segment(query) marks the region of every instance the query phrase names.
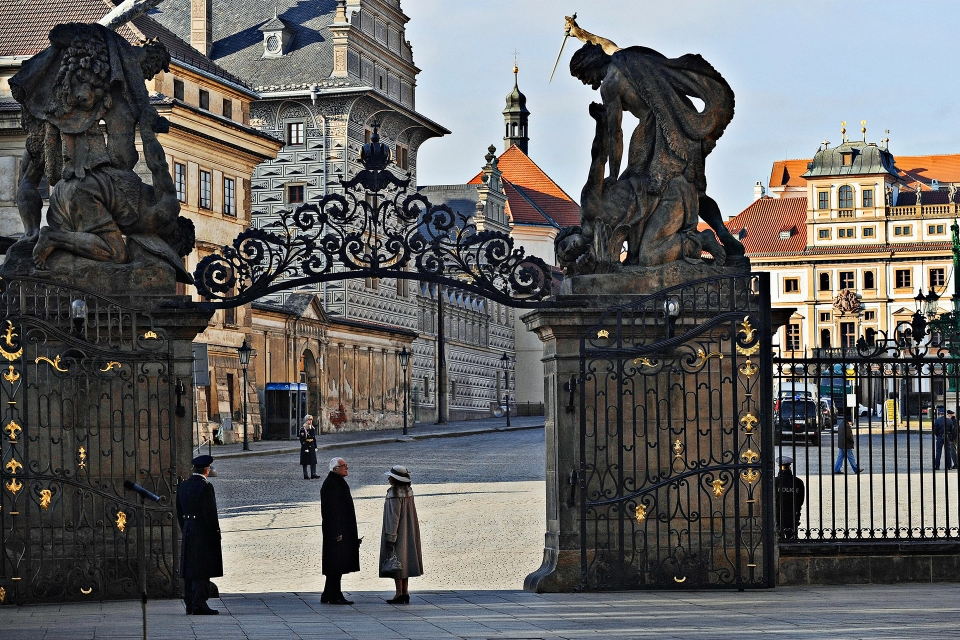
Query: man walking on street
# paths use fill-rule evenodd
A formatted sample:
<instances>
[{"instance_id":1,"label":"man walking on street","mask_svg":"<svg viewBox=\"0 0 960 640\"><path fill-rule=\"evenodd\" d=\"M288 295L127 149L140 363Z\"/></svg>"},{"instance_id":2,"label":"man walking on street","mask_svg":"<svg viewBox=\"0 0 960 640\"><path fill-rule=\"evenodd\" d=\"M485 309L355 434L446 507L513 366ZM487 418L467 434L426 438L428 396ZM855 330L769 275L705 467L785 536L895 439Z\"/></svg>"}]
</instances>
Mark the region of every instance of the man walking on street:
<instances>
[{"instance_id":1,"label":"man walking on street","mask_svg":"<svg viewBox=\"0 0 960 640\"><path fill-rule=\"evenodd\" d=\"M840 474L845 460L849 463L851 469L856 475L862 471L857 464L855 459L854 452L855 440L851 422L845 420L838 434L838 455L835 462L834 469L834 474Z\"/></svg>"},{"instance_id":2,"label":"man walking on street","mask_svg":"<svg viewBox=\"0 0 960 640\"><path fill-rule=\"evenodd\" d=\"M954 444L957 439L957 422L953 410L948 411L945 418L943 414L945 410L941 407L937 410L939 415L934 422L933 429L933 433L935 438L934 453L934 468L939 470L943 451L946 447L947 455L947 461L946 465L947 469L955 469L957 465L956 453L954 448Z\"/></svg>"},{"instance_id":3,"label":"man walking on street","mask_svg":"<svg viewBox=\"0 0 960 640\"><path fill-rule=\"evenodd\" d=\"M187 615L217 615L218 611L210 608L207 603L210 587L210 578L223 576L221 538L214 487L207 480L213 460L211 455L202 455L192 459L193 471L191 477L180 483L177 489L177 516L182 535L180 575L184 583L184 599Z\"/></svg>"},{"instance_id":4,"label":"man walking on street","mask_svg":"<svg viewBox=\"0 0 960 640\"><path fill-rule=\"evenodd\" d=\"M323 540L322 551L322 572L326 577L325 587L321 596L321 603L348 605L354 603L345 598L341 590L342 574L359 571L359 546L362 542L358 535L358 529L354 505L348 484L345 479L348 474L348 466L344 459L337 457L330 461L330 471L320 489Z\"/></svg>"}]
</instances>

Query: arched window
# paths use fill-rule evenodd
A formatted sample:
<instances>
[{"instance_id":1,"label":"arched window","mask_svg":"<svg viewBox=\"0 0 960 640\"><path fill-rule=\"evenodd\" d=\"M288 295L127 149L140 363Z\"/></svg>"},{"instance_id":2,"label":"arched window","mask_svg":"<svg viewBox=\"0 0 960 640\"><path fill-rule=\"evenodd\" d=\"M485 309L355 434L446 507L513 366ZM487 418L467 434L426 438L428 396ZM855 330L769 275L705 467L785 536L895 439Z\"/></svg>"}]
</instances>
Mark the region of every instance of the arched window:
<instances>
[{"instance_id":1,"label":"arched window","mask_svg":"<svg viewBox=\"0 0 960 640\"><path fill-rule=\"evenodd\" d=\"M826 349L831 347L831 334L830 329L821 329L820 336L820 347Z\"/></svg>"},{"instance_id":2,"label":"arched window","mask_svg":"<svg viewBox=\"0 0 960 640\"><path fill-rule=\"evenodd\" d=\"M515 137L517 133L517 123L513 123L512 126L513 136Z\"/></svg>"},{"instance_id":3,"label":"arched window","mask_svg":"<svg viewBox=\"0 0 960 640\"><path fill-rule=\"evenodd\" d=\"M505 125L505 137L509 137L510 135L510 125L511 124L507 123Z\"/></svg>"},{"instance_id":4,"label":"arched window","mask_svg":"<svg viewBox=\"0 0 960 640\"><path fill-rule=\"evenodd\" d=\"M865 332L865 339L868 345L874 346L875 342L876 332L873 328L868 328Z\"/></svg>"},{"instance_id":5,"label":"arched window","mask_svg":"<svg viewBox=\"0 0 960 640\"><path fill-rule=\"evenodd\" d=\"M866 271L863 275L863 289L875 289L875 277L874 272L870 271Z\"/></svg>"},{"instance_id":6,"label":"arched window","mask_svg":"<svg viewBox=\"0 0 960 640\"><path fill-rule=\"evenodd\" d=\"M839 188L839 209L849 209L853 208L853 191L852 187L846 185Z\"/></svg>"}]
</instances>

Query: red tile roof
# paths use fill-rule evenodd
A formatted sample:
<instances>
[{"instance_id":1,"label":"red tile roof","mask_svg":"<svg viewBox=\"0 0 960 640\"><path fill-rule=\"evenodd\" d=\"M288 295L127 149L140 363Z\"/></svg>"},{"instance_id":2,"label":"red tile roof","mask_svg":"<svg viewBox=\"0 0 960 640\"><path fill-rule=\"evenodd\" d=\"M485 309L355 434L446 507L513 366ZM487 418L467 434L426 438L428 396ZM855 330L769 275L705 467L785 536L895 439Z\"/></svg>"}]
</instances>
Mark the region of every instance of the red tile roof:
<instances>
[{"instance_id":1,"label":"red tile roof","mask_svg":"<svg viewBox=\"0 0 960 640\"><path fill-rule=\"evenodd\" d=\"M807 199L803 197L777 198L764 197L755 201L746 209L726 222L727 227L745 246L747 255L794 254L803 252L806 245L806 219ZM790 237L785 239L780 238L780 231L792 231ZM741 233L745 229L745 235Z\"/></svg>"},{"instance_id":2,"label":"red tile roof","mask_svg":"<svg viewBox=\"0 0 960 640\"><path fill-rule=\"evenodd\" d=\"M908 183L921 182L927 189L934 178L942 183L960 182L960 154L943 154L941 155L905 156L895 156L895 161L901 178ZM783 187L804 187L807 181L799 176L807 171L807 164L813 159L793 159L773 162L769 184L770 188Z\"/></svg>"},{"instance_id":3,"label":"red tile roof","mask_svg":"<svg viewBox=\"0 0 960 640\"><path fill-rule=\"evenodd\" d=\"M507 212L515 224L549 224L562 227L577 225L580 221L580 206L525 154L514 144L498 157L498 166L503 175L505 192L508 198ZM480 184L482 172L476 175L468 184Z\"/></svg>"}]
</instances>

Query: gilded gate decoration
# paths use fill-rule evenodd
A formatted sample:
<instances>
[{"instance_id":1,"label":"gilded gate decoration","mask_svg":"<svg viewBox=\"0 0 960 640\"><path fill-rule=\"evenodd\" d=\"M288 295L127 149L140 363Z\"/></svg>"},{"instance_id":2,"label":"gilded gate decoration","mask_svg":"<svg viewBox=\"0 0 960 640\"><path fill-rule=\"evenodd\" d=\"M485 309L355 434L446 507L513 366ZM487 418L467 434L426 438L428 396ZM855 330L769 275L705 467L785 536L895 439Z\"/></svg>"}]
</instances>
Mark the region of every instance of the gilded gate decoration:
<instances>
[{"instance_id":1,"label":"gilded gate decoration","mask_svg":"<svg viewBox=\"0 0 960 640\"><path fill-rule=\"evenodd\" d=\"M668 289L625 307L609 309L580 341L580 454L582 587L588 590L658 588L757 588L774 586L774 523L772 503L774 474L771 421L772 393L769 377L757 373L770 370L771 350L768 274L754 274L711 278Z\"/></svg>"},{"instance_id":2,"label":"gilded gate decoration","mask_svg":"<svg viewBox=\"0 0 960 640\"><path fill-rule=\"evenodd\" d=\"M8 603L139 597L141 552L146 559L149 592L152 597L176 595L174 557L178 543L170 499L175 489L175 444L171 428L177 382L171 379L173 353L164 329L154 326L150 315L120 306L95 294L24 279L0 282L0 354L5 364L0 388L0 514L0 592ZM166 498L160 504L143 509L135 495L125 492L123 482L129 479ZM85 302L85 313L78 318L76 300Z\"/></svg>"}]
</instances>

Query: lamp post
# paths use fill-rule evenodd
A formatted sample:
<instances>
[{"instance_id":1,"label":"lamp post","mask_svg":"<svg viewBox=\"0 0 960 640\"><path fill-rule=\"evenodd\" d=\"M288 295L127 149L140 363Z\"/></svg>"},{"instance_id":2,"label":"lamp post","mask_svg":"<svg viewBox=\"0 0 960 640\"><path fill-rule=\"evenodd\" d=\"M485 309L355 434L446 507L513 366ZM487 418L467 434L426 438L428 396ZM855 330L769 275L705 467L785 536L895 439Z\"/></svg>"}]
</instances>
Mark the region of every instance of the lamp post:
<instances>
[{"instance_id":1,"label":"lamp post","mask_svg":"<svg viewBox=\"0 0 960 640\"><path fill-rule=\"evenodd\" d=\"M74 327L74 331L77 336L82 336L87 317L88 309L86 301L81 298L79 298L72 301L71 306L71 316Z\"/></svg>"},{"instance_id":2,"label":"lamp post","mask_svg":"<svg viewBox=\"0 0 960 640\"><path fill-rule=\"evenodd\" d=\"M510 360L506 352L504 352L500 360L504 373L505 400L506 410L506 426L510 428L510 408L509 385L509 370Z\"/></svg>"},{"instance_id":3,"label":"lamp post","mask_svg":"<svg viewBox=\"0 0 960 640\"><path fill-rule=\"evenodd\" d=\"M404 345L398 354L398 358L403 372L403 435L406 436L408 432L407 399L407 370L410 354L406 349Z\"/></svg>"},{"instance_id":4,"label":"lamp post","mask_svg":"<svg viewBox=\"0 0 960 640\"><path fill-rule=\"evenodd\" d=\"M244 418L243 445L243 451L249 451L247 419L247 370L253 349L252 349L244 338L242 345L238 348L239 362L243 372L243 414Z\"/></svg>"}]
</instances>

